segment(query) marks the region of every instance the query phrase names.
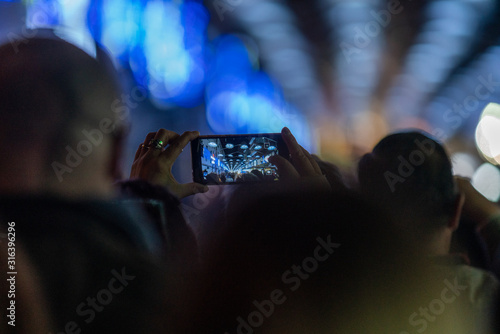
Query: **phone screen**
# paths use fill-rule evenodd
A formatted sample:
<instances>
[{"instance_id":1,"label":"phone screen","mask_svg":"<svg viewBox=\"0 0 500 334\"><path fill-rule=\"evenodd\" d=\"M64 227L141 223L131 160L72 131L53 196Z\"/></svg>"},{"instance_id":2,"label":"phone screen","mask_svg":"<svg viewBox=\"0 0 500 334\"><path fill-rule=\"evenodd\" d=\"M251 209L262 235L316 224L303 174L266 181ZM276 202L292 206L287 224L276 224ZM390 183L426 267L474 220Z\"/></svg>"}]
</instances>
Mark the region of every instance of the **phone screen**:
<instances>
[{"instance_id":1,"label":"phone screen","mask_svg":"<svg viewBox=\"0 0 500 334\"><path fill-rule=\"evenodd\" d=\"M276 155L280 155L288 158L288 151L279 133L272 133L270 134L230 135L216 136L201 136L191 142L193 170L193 178L195 182L211 185L218 184L235 184L279 181L279 174L277 168L268 161L269 157Z\"/></svg>"}]
</instances>

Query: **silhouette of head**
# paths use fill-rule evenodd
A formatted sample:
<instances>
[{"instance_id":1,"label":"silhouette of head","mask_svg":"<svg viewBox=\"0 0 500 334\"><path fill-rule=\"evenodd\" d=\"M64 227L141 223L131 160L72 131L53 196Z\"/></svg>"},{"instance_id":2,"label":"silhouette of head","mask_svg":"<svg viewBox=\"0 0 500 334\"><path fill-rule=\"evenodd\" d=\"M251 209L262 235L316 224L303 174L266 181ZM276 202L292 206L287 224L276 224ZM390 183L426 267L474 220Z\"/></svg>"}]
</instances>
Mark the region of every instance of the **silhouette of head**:
<instances>
[{"instance_id":1,"label":"silhouette of head","mask_svg":"<svg viewBox=\"0 0 500 334\"><path fill-rule=\"evenodd\" d=\"M442 145L423 132L411 131L391 134L381 140L374 148L372 152L363 156L359 163L358 170L359 181L361 190L393 215L397 221L418 221L418 230L429 232L446 225L455 211L457 196L457 189L453 179L451 163Z\"/></svg>"},{"instance_id":2,"label":"silhouette of head","mask_svg":"<svg viewBox=\"0 0 500 334\"><path fill-rule=\"evenodd\" d=\"M0 46L0 112L2 119L0 126L0 154L9 158L0 160L0 173L6 177L0 184L0 191L5 193L18 192L59 192L74 193L85 192L104 193L108 192L115 172L116 154L116 147L125 118L123 106L118 103L119 89L108 68L78 48L62 40L41 32L37 37L25 39L15 45L7 44Z\"/></svg>"}]
</instances>

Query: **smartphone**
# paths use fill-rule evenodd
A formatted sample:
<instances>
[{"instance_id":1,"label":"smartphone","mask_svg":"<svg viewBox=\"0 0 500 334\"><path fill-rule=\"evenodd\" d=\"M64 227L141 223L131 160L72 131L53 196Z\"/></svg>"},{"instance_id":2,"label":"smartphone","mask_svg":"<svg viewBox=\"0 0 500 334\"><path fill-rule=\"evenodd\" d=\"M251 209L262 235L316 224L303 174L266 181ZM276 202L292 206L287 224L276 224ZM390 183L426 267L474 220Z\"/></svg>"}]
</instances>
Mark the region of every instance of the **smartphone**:
<instances>
[{"instance_id":1,"label":"smartphone","mask_svg":"<svg viewBox=\"0 0 500 334\"><path fill-rule=\"evenodd\" d=\"M193 177L194 182L210 185L221 184L234 184L268 182L279 181L279 174L277 168L268 161L269 157L276 155L280 155L288 159L289 153L280 133L269 133L267 134L223 135L217 135L201 136L191 142L191 146Z\"/></svg>"}]
</instances>

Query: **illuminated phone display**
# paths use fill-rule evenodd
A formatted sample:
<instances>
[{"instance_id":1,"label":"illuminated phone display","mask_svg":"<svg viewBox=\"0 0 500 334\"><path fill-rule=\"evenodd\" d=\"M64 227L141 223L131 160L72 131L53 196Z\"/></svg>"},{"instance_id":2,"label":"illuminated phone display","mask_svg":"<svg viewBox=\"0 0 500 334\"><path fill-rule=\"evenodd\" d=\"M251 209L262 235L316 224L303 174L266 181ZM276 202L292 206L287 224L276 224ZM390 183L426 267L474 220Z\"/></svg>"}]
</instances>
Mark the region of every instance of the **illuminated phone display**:
<instances>
[{"instance_id":1,"label":"illuminated phone display","mask_svg":"<svg viewBox=\"0 0 500 334\"><path fill-rule=\"evenodd\" d=\"M279 181L279 174L277 168L268 161L269 157L278 154L288 158L288 151L279 133L273 133L271 134L231 135L217 136L202 136L191 142L193 169L193 178L195 182L212 185L215 184L227 184L250 183Z\"/></svg>"}]
</instances>

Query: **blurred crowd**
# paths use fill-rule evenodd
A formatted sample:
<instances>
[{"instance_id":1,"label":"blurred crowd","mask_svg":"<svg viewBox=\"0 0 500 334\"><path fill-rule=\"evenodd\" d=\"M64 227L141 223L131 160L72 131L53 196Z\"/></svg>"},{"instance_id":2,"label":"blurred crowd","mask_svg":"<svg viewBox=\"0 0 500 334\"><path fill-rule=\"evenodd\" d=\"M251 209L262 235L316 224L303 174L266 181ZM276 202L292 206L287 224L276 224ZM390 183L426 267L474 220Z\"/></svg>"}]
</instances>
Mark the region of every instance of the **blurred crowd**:
<instances>
[{"instance_id":1,"label":"blurred crowd","mask_svg":"<svg viewBox=\"0 0 500 334\"><path fill-rule=\"evenodd\" d=\"M346 184L338 168L303 149L287 127L281 132L290 156L272 156L268 161L277 167L280 181L208 187L197 183L179 184L172 174L172 165L189 142L201 135L195 130L180 134L164 129L145 129L146 138L139 144L128 179L120 169L124 142L130 125L119 107L121 92L111 61L103 51L94 59L76 47L42 31L35 37L0 47L0 308L2 333L395 333L500 333L498 321L500 258L500 207L479 194L467 179L453 176L450 159L442 143L423 132L410 129L386 136L358 162L356 183ZM200 213L201 227L194 232L182 208L181 200L192 195L207 201L207 208ZM217 187L216 197L210 192Z\"/></svg>"}]
</instances>

